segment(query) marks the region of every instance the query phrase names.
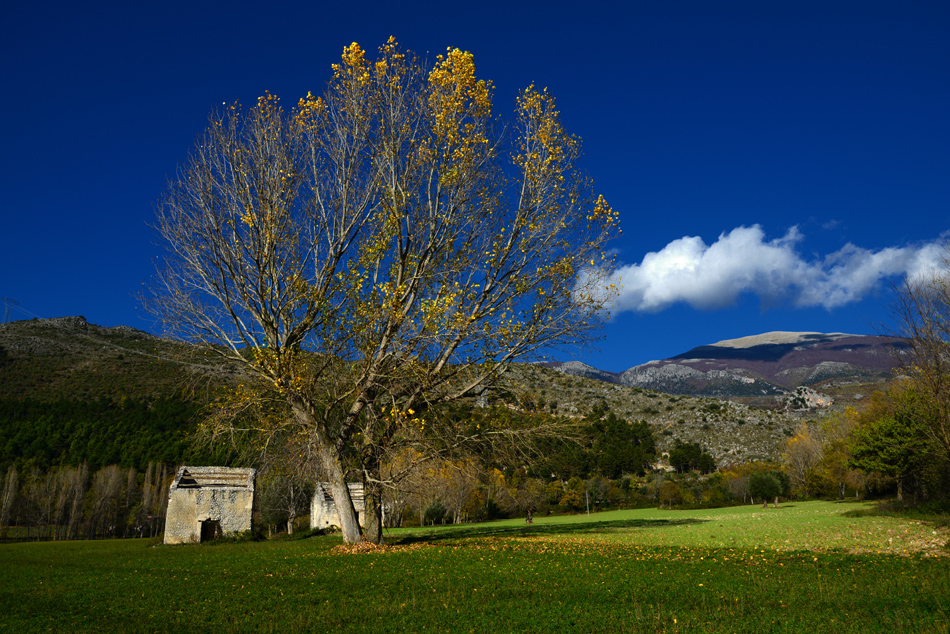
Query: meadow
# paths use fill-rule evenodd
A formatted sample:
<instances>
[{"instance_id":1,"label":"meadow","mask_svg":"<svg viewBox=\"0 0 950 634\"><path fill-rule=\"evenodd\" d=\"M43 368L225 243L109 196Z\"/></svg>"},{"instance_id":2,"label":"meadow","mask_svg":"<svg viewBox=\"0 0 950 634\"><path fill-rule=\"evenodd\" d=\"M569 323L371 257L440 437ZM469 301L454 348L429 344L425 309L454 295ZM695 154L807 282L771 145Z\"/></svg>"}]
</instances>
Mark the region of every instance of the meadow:
<instances>
[{"instance_id":1,"label":"meadow","mask_svg":"<svg viewBox=\"0 0 950 634\"><path fill-rule=\"evenodd\" d=\"M118 540L0 545L0 632L330 632L950 632L950 562L947 529L904 518L864 516L866 505L803 501L765 510L758 506L694 511L633 510L574 516L537 518L532 526L514 520L470 525L389 531L387 548L342 547L339 536L165 547L152 540Z\"/></svg>"}]
</instances>

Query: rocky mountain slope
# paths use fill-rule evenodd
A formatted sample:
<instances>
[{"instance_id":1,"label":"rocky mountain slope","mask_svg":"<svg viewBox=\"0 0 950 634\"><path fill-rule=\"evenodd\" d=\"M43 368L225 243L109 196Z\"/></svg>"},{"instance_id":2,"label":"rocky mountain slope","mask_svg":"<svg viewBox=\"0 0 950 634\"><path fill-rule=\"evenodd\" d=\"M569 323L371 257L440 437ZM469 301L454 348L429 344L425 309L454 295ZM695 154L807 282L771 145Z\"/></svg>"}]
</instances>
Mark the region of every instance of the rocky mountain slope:
<instances>
[{"instance_id":1,"label":"rocky mountain slope","mask_svg":"<svg viewBox=\"0 0 950 634\"><path fill-rule=\"evenodd\" d=\"M701 346L665 360L653 361L633 367L618 375L603 372L576 362L545 365L566 373L594 378L622 385L660 391L672 394L726 397L758 397L787 394L802 386L815 386L833 382L839 385L883 380L891 376L897 362L894 351L900 352L904 345L900 340L888 337L838 333L790 332L773 332Z\"/></svg>"}]
</instances>

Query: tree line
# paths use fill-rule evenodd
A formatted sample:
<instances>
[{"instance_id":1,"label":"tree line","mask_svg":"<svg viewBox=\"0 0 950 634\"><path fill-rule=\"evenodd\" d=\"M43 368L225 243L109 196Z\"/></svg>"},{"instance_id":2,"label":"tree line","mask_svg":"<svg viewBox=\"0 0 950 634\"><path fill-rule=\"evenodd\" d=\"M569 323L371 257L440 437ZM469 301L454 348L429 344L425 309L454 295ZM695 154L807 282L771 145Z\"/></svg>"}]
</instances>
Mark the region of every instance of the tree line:
<instances>
[{"instance_id":1,"label":"tree line","mask_svg":"<svg viewBox=\"0 0 950 634\"><path fill-rule=\"evenodd\" d=\"M923 426L928 419L922 412L925 397L909 382L899 381L886 389L872 394L867 405L860 410L852 408L809 424L804 422L786 442L783 461L796 493L804 497L844 498L848 496L893 496L899 506L931 505L935 508L946 508L950 502L950 462L928 436Z\"/></svg>"},{"instance_id":2,"label":"tree line","mask_svg":"<svg viewBox=\"0 0 950 634\"><path fill-rule=\"evenodd\" d=\"M153 537L163 531L168 488L174 471L161 464L150 462L143 473L135 469L110 465L91 471L88 465L54 467L44 472L33 466L22 472L15 465L9 467L0 480L0 540L56 540L143 537Z\"/></svg>"},{"instance_id":3,"label":"tree line","mask_svg":"<svg viewBox=\"0 0 950 634\"><path fill-rule=\"evenodd\" d=\"M486 468L469 461L431 463L414 471L407 489L386 491L386 525L391 527L422 524L455 523L546 514L570 514L626 508L654 507L679 508L710 508L746 504L777 504L780 498L788 499L791 495L789 476L776 463L760 462L729 466L710 474L702 474L697 470L644 472L639 475L627 473L612 478L592 472L583 477L576 475L566 478L532 476L526 468Z\"/></svg>"}]
</instances>

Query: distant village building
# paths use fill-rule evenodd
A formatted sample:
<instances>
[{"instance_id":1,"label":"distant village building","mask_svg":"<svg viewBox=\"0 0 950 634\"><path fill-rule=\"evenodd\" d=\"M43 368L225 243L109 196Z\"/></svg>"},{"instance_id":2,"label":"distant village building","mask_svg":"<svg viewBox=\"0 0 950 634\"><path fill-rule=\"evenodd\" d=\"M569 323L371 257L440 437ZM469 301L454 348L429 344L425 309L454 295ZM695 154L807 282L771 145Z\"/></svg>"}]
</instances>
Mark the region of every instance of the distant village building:
<instances>
[{"instance_id":1,"label":"distant village building","mask_svg":"<svg viewBox=\"0 0 950 634\"><path fill-rule=\"evenodd\" d=\"M330 491L329 483L317 483L311 505L310 529L332 526L340 527L341 523L335 502ZM363 483L348 483L351 498L358 517L359 525L364 526L364 490Z\"/></svg>"},{"instance_id":2,"label":"distant village building","mask_svg":"<svg viewBox=\"0 0 950 634\"><path fill-rule=\"evenodd\" d=\"M169 492L164 538L164 544L196 543L212 540L222 535L252 530L252 517L254 506L256 470L248 468L208 467L186 467L180 468Z\"/></svg>"}]
</instances>

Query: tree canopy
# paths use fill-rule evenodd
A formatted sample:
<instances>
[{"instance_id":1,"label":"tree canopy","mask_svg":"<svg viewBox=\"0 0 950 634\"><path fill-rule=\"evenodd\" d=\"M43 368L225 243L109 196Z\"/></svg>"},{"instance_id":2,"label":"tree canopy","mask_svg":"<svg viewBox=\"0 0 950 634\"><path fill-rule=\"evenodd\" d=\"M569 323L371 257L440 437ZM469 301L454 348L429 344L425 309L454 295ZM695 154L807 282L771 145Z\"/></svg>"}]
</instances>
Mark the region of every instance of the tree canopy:
<instances>
[{"instance_id":1,"label":"tree canopy","mask_svg":"<svg viewBox=\"0 0 950 634\"><path fill-rule=\"evenodd\" d=\"M751 474L748 481L749 493L753 499L761 497L766 505L770 499L775 499L776 506L779 496L788 496L791 490L791 484L790 479L787 473L781 470L775 469L764 471Z\"/></svg>"},{"instance_id":2,"label":"tree canopy","mask_svg":"<svg viewBox=\"0 0 950 634\"><path fill-rule=\"evenodd\" d=\"M703 473L709 473L716 470L716 466L715 461L711 454L703 450L699 443L691 442L684 442L678 439L677 440L674 447L670 452L669 457L670 465L679 472L683 472L693 470L697 470Z\"/></svg>"},{"instance_id":3,"label":"tree canopy","mask_svg":"<svg viewBox=\"0 0 950 634\"><path fill-rule=\"evenodd\" d=\"M925 474L936 466L938 473L946 470L946 462L940 459L942 455L932 438L926 431L926 416L929 409L925 399L910 385L897 384L887 391L874 394L870 406L859 416L859 423L852 432L849 445L851 455L848 466L870 473L876 473L895 478L897 485L897 497L899 502L904 502L904 492L908 482L916 492L918 481L926 480ZM938 491L943 487L938 485L934 489Z\"/></svg>"}]
</instances>

